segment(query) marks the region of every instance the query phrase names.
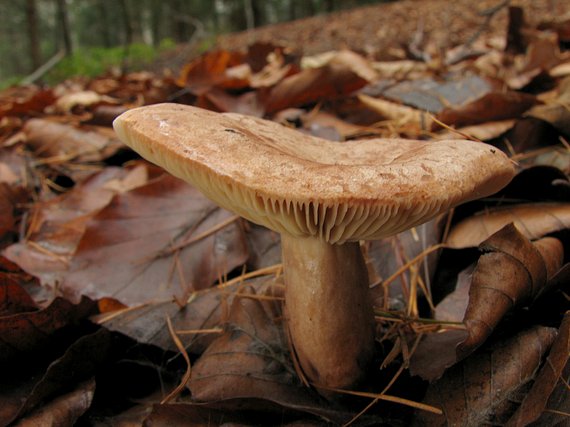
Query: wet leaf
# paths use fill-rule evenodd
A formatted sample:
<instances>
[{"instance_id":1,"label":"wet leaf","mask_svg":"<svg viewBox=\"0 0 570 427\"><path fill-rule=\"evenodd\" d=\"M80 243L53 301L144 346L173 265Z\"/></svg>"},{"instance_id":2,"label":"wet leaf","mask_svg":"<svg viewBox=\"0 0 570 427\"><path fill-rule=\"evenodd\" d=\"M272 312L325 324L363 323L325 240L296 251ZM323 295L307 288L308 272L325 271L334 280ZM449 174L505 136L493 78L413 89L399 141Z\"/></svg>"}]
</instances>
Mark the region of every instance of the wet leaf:
<instances>
[{"instance_id":1,"label":"wet leaf","mask_svg":"<svg viewBox=\"0 0 570 427\"><path fill-rule=\"evenodd\" d=\"M60 287L61 291L72 300L77 300L83 294L95 299L110 297L130 306L152 301L162 301L176 298L179 303L184 304L193 291L211 286L215 281L246 261L248 254L243 232L236 217L214 205L193 187L169 175L165 175L133 190L117 196L90 221Z\"/></svg>"},{"instance_id":2,"label":"wet leaf","mask_svg":"<svg viewBox=\"0 0 570 427\"><path fill-rule=\"evenodd\" d=\"M423 402L443 409L444 415L440 416L425 412L417 412L416 421L419 425L430 426L461 425L481 425L487 423L493 423L495 411L528 382L534 378L543 358L556 337L556 329L536 326L511 337L498 341L492 346L482 349L464 361L448 370L442 378L429 387Z\"/></svg>"}]
</instances>

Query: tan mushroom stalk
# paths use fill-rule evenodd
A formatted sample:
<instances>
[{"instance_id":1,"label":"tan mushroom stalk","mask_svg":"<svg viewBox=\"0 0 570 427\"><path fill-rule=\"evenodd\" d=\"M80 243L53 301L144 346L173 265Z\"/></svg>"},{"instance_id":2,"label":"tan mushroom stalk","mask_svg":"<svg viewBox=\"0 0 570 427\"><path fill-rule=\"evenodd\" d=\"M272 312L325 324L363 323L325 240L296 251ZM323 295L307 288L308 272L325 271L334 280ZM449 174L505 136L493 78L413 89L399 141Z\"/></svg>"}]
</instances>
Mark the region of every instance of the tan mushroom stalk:
<instances>
[{"instance_id":1,"label":"tan mushroom stalk","mask_svg":"<svg viewBox=\"0 0 570 427\"><path fill-rule=\"evenodd\" d=\"M251 221L281 233L284 269L286 318L292 343L304 374L313 384L333 388L350 388L362 380L373 357L375 324L369 296L368 278L358 241L386 237L420 224L462 202L492 194L508 183L514 174L512 162L502 153L485 144L459 140L434 142L374 139L342 143L332 142L306 135L272 122L236 114L219 114L192 107L172 104L162 104L132 110L121 115L114 124L117 133L122 140L145 158L194 185L215 202Z\"/></svg>"}]
</instances>

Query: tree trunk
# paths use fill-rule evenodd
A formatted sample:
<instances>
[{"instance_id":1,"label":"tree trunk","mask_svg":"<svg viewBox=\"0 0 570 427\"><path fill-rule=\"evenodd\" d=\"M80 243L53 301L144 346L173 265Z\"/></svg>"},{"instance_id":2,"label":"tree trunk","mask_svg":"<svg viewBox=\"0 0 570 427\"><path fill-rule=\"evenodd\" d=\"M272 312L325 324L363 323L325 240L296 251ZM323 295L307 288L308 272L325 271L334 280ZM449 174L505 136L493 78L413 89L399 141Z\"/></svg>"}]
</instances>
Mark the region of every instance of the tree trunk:
<instances>
[{"instance_id":1,"label":"tree trunk","mask_svg":"<svg viewBox=\"0 0 570 427\"><path fill-rule=\"evenodd\" d=\"M161 2L152 2L151 11L151 29L153 44L156 48L160 44L163 34L161 31L162 13L163 9L162 5L164 4Z\"/></svg>"},{"instance_id":2,"label":"tree trunk","mask_svg":"<svg viewBox=\"0 0 570 427\"><path fill-rule=\"evenodd\" d=\"M29 44L29 48L32 71L40 67L41 63L41 58L39 41L38 30L37 6L35 0L27 0L26 7L26 13L28 32Z\"/></svg>"},{"instance_id":3,"label":"tree trunk","mask_svg":"<svg viewBox=\"0 0 570 427\"><path fill-rule=\"evenodd\" d=\"M58 20L60 24L62 33L62 37L63 45L66 55L71 55L73 52L73 48L70 29L69 18L66 0L57 0L57 6Z\"/></svg>"},{"instance_id":4,"label":"tree trunk","mask_svg":"<svg viewBox=\"0 0 570 427\"><path fill-rule=\"evenodd\" d=\"M132 43L133 39L133 29L130 15L128 6L126 0L120 0L119 3L121 8L123 21L124 31L125 37L124 41L124 45L127 47Z\"/></svg>"},{"instance_id":5,"label":"tree trunk","mask_svg":"<svg viewBox=\"0 0 570 427\"><path fill-rule=\"evenodd\" d=\"M251 5L253 16L254 27L258 27L264 25L266 22L265 6L263 1L257 0L251 0Z\"/></svg>"},{"instance_id":6,"label":"tree trunk","mask_svg":"<svg viewBox=\"0 0 570 427\"><path fill-rule=\"evenodd\" d=\"M252 30L255 26L254 16L254 12L252 0L244 0L244 9L246 21L246 25L248 30Z\"/></svg>"},{"instance_id":7,"label":"tree trunk","mask_svg":"<svg viewBox=\"0 0 570 427\"><path fill-rule=\"evenodd\" d=\"M105 5L105 1L101 0L98 5L98 9L99 15L101 22L100 29L101 27L101 34L102 40L104 47L108 48L112 47L112 43L111 36L109 29L109 19L107 9Z\"/></svg>"}]
</instances>

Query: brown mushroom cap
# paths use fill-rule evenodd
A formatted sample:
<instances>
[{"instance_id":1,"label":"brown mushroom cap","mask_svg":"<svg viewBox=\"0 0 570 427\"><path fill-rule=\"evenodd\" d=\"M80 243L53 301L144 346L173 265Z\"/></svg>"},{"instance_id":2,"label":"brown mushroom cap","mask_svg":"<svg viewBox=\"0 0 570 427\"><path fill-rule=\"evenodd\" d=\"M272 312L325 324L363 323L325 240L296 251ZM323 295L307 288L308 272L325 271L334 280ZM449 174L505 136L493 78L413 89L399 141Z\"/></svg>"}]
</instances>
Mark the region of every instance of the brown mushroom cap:
<instances>
[{"instance_id":1,"label":"brown mushroom cap","mask_svg":"<svg viewBox=\"0 0 570 427\"><path fill-rule=\"evenodd\" d=\"M198 187L202 192L221 206L268 228L298 236L317 236L331 243L382 238L420 224L460 203L494 193L507 184L514 174L514 165L503 153L485 144L462 140L432 142L396 139L370 139L343 143L333 142L307 135L273 122L237 114L220 114L189 106L174 104L157 104L128 111L115 120L114 127L120 138L145 158Z\"/></svg>"}]
</instances>

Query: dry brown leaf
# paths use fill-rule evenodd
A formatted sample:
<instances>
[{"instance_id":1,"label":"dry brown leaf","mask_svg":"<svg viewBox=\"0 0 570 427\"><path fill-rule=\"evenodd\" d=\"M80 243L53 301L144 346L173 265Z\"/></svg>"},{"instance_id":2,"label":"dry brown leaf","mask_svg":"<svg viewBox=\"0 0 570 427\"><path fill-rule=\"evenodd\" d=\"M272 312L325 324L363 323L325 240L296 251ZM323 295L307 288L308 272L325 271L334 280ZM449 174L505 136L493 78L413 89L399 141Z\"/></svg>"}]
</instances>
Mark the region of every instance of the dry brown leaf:
<instances>
[{"instance_id":1,"label":"dry brown leaf","mask_svg":"<svg viewBox=\"0 0 570 427\"><path fill-rule=\"evenodd\" d=\"M230 412L234 401L238 408L275 412L282 415L283 410L317 415L336 424L346 422L352 418L353 414L347 413L339 405L330 405L318 398L300 383L292 363L281 325L280 312L274 310L275 301L260 300L258 296L245 288L241 296L233 300L223 335L215 340L194 364L189 387L192 393L193 401L209 402Z\"/></svg>"},{"instance_id":2,"label":"dry brown leaf","mask_svg":"<svg viewBox=\"0 0 570 427\"><path fill-rule=\"evenodd\" d=\"M49 351L43 350L32 354L33 358L23 352L19 357L25 361L33 361L22 369L13 369L3 374L3 383L0 389L0 425L7 425L38 408L45 402L71 390L79 384L93 377L98 369L108 363L118 347L109 332L102 330L83 336L67 345L62 355L59 348L53 349L58 340L52 335L48 345ZM16 361L12 361L13 368L21 368ZM66 310L66 306L58 309ZM41 330L33 332L37 335ZM49 356L57 358L52 360Z\"/></svg>"},{"instance_id":3,"label":"dry brown leaf","mask_svg":"<svg viewBox=\"0 0 570 427\"><path fill-rule=\"evenodd\" d=\"M109 167L98 173L94 174L87 180L77 185L70 191L45 202L38 202L29 210L30 216L30 221L27 233L27 238L6 248L4 255L29 273L38 277L44 285L54 285L61 277L62 272L67 270L69 262L85 230L87 222L93 215L110 202L114 194L142 185L147 181L147 169L145 165L139 165L132 169Z\"/></svg>"},{"instance_id":4,"label":"dry brown leaf","mask_svg":"<svg viewBox=\"0 0 570 427\"><path fill-rule=\"evenodd\" d=\"M381 116L388 120L394 121L394 126L408 126L413 125L418 133L424 129L429 129L432 121L429 114L417 109L378 98L374 98L363 94L359 94L358 98L363 104L377 113Z\"/></svg>"},{"instance_id":5,"label":"dry brown leaf","mask_svg":"<svg viewBox=\"0 0 570 427\"><path fill-rule=\"evenodd\" d=\"M93 127L86 129L80 129L73 126L59 123L44 119L33 119L27 121L23 129L26 135L26 143L33 151L35 156L44 158L57 163L66 163L71 161L80 162L89 162L100 161L110 156L123 146L110 129Z\"/></svg>"},{"instance_id":6,"label":"dry brown leaf","mask_svg":"<svg viewBox=\"0 0 570 427\"><path fill-rule=\"evenodd\" d=\"M480 257L472 277L472 281L469 293L469 301L463 321L469 334L467 339L457 346L457 354L460 359L467 356L484 342L504 316L514 308L529 303L544 291L549 279L555 275L561 267L564 259L564 250L561 242L557 239L549 237L541 239L533 244L518 231L514 225L509 224L482 243L480 247L485 253Z\"/></svg>"},{"instance_id":7,"label":"dry brown leaf","mask_svg":"<svg viewBox=\"0 0 570 427\"><path fill-rule=\"evenodd\" d=\"M93 91L79 91L75 92L67 93L57 99L54 106L55 110L59 113L66 114L70 114L77 108L93 107L97 105L110 105L117 104L118 101L108 96L102 95Z\"/></svg>"},{"instance_id":8,"label":"dry brown leaf","mask_svg":"<svg viewBox=\"0 0 570 427\"><path fill-rule=\"evenodd\" d=\"M0 271L0 317L37 310L38 306L32 298L19 283L14 276Z\"/></svg>"},{"instance_id":9,"label":"dry brown leaf","mask_svg":"<svg viewBox=\"0 0 570 427\"><path fill-rule=\"evenodd\" d=\"M560 84L558 88L559 92L558 97L552 101L542 105L535 106L526 113L527 116L538 118L549 123L561 132L570 137L570 77L566 77Z\"/></svg>"},{"instance_id":10,"label":"dry brown leaf","mask_svg":"<svg viewBox=\"0 0 570 427\"><path fill-rule=\"evenodd\" d=\"M178 85L188 88L191 92L197 95L201 95L209 90L213 87L228 88L243 88L249 86L249 72L245 75L231 75L231 69L244 64L244 55L240 53L221 50L206 53L199 58L189 63L183 68L177 81Z\"/></svg>"},{"instance_id":11,"label":"dry brown leaf","mask_svg":"<svg viewBox=\"0 0 570 427\"><path fill-rule=\"evenodd\" d=\"M95 313L96 308L92 302L82 298L79 304L75 305L61 298L56 298L44 308L40 310L26 312L0 317L0 362L5 362L17 357L22 353L33 351L49 343L51 335L57 330Z\"/></svg>"},{"instance_id":12,"label":"dry brown leaf","mask_svg":"<svg viewBox=\"0 0 570 427\"><path fill-rule=\"evenodd\" d=\"M91 379L80 384L72 391L56 398L39 409L33 412L21 419L13 425L19 427L56 426L73 426L84 413L90 408L95 392L95 380Z\"/></svg>"},{"instance_id":13,"label":"dry brown leaf","mask_svg":"<svg viewBox=\"0 0 570 427\"><path fill-rule=\"evenodd\" d=\"M213 88L198 97L195 106L218 112L231 112L259 117L264 116L263 96L263 92L247 92L241 95L236 96L228 94L226 91L218 88Z\"/></svg>"},{"instance_id":14,"label":"dry brown leaf","mask_svg":"<svg viewBox=\"0 0 570 427\"><path fill-rule=\"evenodd\" d=\"M152 301L176 300L183 305L193 291L211 286L218 279L225 277L230 271L246 262L248 255L244 236L237 217L216 206L193 187L169 175L164 175L145 185L115 196L111 202L91 219L59 288L67 297L75 301L83 294L95 299L110 297L130 306Z\"/></svg>"},{"instance_id":15,"label":"dry brown leaf","mask_svg":"<svg viewBox=\"0 0 570 427\"><path fill-rule=\"evenodd\" d=\"M509 427L516 426L525 426L538 420L541 415L545 415L538 425L554 425L552 418L567 421L563 414L556 414L555 411L568 412L568 396L570 392L568 386L570 378L569 358L570 354L570 311L565 316L560 327L559 331L544 365L538 374L532 387L513 416L505 426ZM552 412L546 413L545 409Z\"/></svg>"},{"instance_id":16,"label":"dry brown leaf","mask_svg":"<svg viewBox=\"0 0 570 427\"><path fill-rule=\"evenodd\" d=\"M183 307L172 301L150 303L103 315L94 319L97 323L110 330L122 333L140 343L149 344L171 351L177 350L167 329L165 319L169 318L178 334L181 341L188 352L194 354L201 354L213 340L217 339L223 331L221 328L227 319L229 308L237 294L243 286L251 287L258 293L263 294L267 292L267 288L274 286L274 278L263 277L255 280L240 281L230 286L209 288L193 293Z\"/></svg>"},{"instance_id":17,"label":"dry brown leaf","mask_svg":"<svg viewBox=\"0 0 570 427\"><path fill-rule=\"evenodd\" d=\"M459 107L473 100L480 98L489 93L492 88L492 84L483 78L473 74L451 73L445 76L431 77L427 77L415 79L405 79L394 84L389 84L388 87L380 90L380 94L384 97L415 108L421 111L426 111L434 114L439 113L444 109L450 107Z\"/></svg>"},{"instance_id":18,"label":"dry brown leaf","mask_svg":"<svg viewBox=\"0 0 570 427\"><path fill-rule=\"evenodd\" d=\"M364 86L375 79L376 73L364 58L350 51L339 51L324 65L317 68L308 68L281 81L272 88L266 103L266 112L273 113L289 107L294 107L344 96Z\"/></svg>"},{"instance_id":19,"label":"dry brown leaf","mask_svg":"<svg viewBox=\"0 0 570 427\"><path fill-rule=\"evenodd\" d=\"M515 120L504 120L500 121L492 121L476 125L458 128L456 132L448 130L443 131L434 136L435 141L436 140L456 139L462 134L467 135L475 139L485 141L489 141L502 135L515 125Z\"/></svg>"},{"instance_id":20,"label":"dry brown leaf","mask_svg":"<svg viewBox=\"0 0 570 427\"><path fill-rule=\"evenodd\" d=\"M469 217L455 225L449 234L446 243L450 247L458 249L477 246L483 241L509 223L513 223L522 234L529 239L536 239L550 233L564 229L570 228L570 203L533 203L531 204L523 204L492 209L478 213Z\"/></svg>"},{"instance_id":21,"label":"dry brown leaf","mask_svg":"<svg viewBox=\"0 0 570 427\"><path fill-rule=\"evenodd\" d=\"M556 337L556 329L536 326L510 338L496 342L493 346L482 349L467 359L449 369L440 380L430 385L423 402L443 409L444 415L440 416L425 412L417 412L416 421L419 425L432 426L459 425L463 426L482 425L488 423L492 424L495 411L508 401L518 389L534 378L544 356Z\"/></svg>"},{"instance_id":22,"label":"dry brown leaf","mask_svg":"<svg viewBox=\"0 0 570 427\"><path fill-rule=\"evenodd\" d=\"M536 104L536 98L532 95L519 92L491 92L476 100L467 104L457 107L447 108L437 114L436 118L447 125L461 127L493 121L517 118L526 111ZM434 131L441 129L440 125L435 123L431 126Z\"/></svg>"},{"instance_id":23,"label":"dry brown leaf","mask_svg":"<svg viewBox=\"0 0 570 427\"><path fill-rule=\"evenodd\" d=\"M28 86L20 87L16 86L2 92L0 96L0 119L9 116L24 116L33 117L42 113L44 109L55 101L56 97L52 89L42 89L36 86Z\"/></svg>"},{"instance_id":24,"label":"dry brown leaf","mask_svg":"<svg viewBox=\"0 0 570 427\"><path fill-rule=\"evenodd\" d=\"M263 398L269 396L276 400L283 399L287 400L290 395L298 397L303 395L301 385L289 356L289 352L280 322L264 306L250 290L250 298L246 295L233 300L224 333L212 343L194 365L192 376L189 386L195 399L204 402L233 398Z\"/></svg>"},{"instance_id":25,"label":"dry brown leaf","mask_svg":"<svg viewBox=\"0 0 570 427\"><path fill-rule=\"evenodd\" d=\"M357 125L348 122L330 113L321 110L317 110L301 115L300 119L303 124L303 128L313 135L319 136L319 129L333 128L340 137L338 140L344 141L345 140L351 138L359 137L363 135L370 135L375 133L374 128Z\"/></svg>"}]
</instances>

